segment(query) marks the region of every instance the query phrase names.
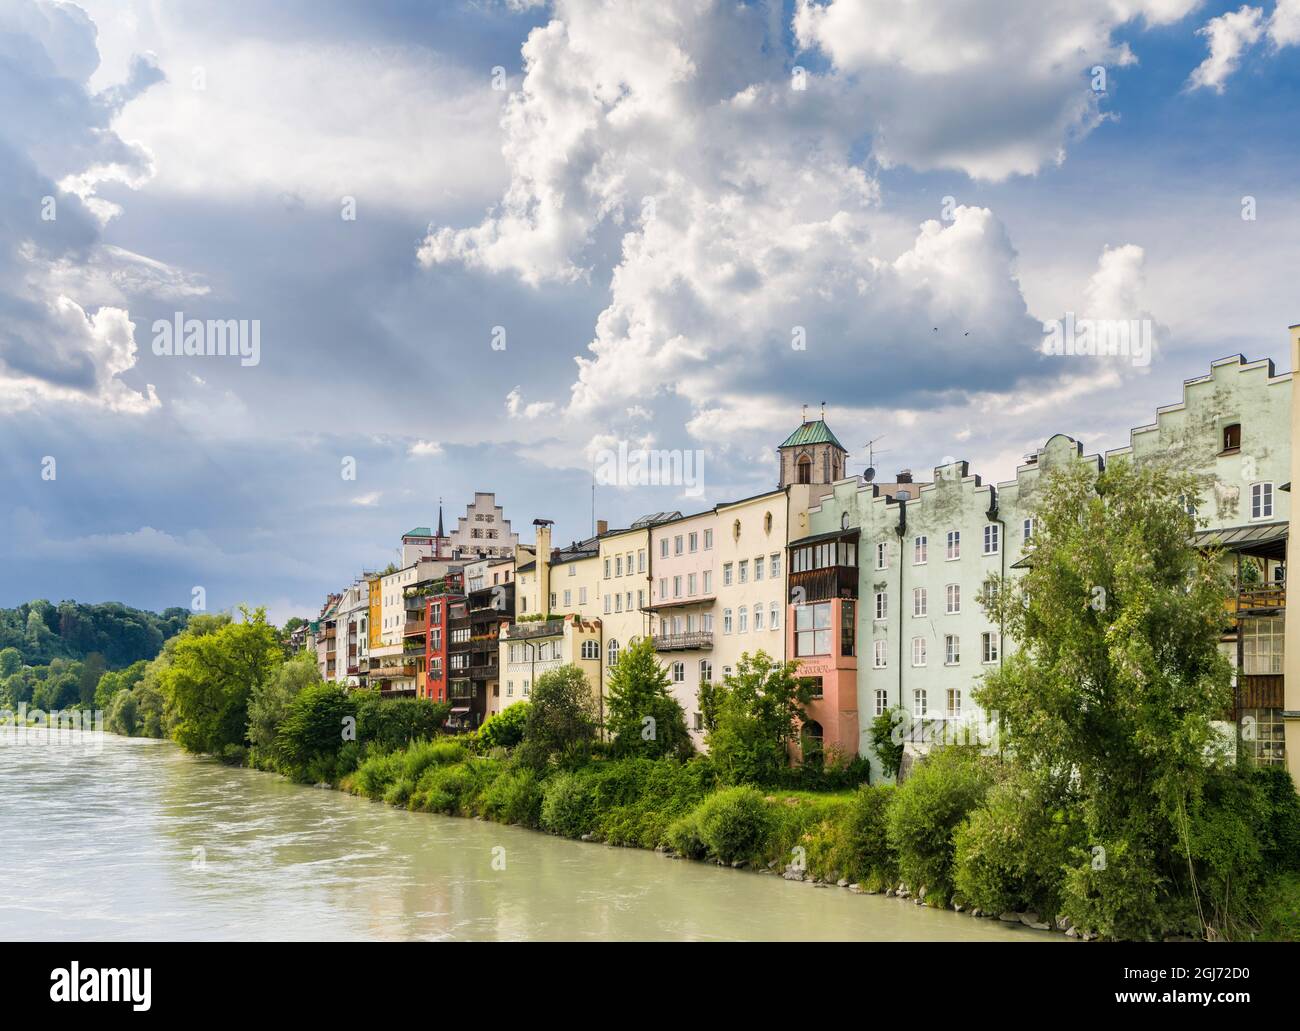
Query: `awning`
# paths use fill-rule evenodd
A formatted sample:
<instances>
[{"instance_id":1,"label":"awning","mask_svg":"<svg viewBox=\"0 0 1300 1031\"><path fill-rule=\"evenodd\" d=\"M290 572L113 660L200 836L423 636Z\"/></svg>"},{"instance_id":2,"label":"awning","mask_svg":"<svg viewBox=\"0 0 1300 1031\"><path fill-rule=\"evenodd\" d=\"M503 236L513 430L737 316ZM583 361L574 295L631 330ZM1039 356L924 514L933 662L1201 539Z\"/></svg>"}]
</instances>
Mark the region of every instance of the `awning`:
<instances>
[{"instance_id":1,"label":"awning","mask_svg":"<svg viewBox=\"0 0 1300 1031\"><path fill-rule=\"evenodd\" d=\"M840 539L849 540L857 540L861 533L860 528L853 527L808 536L792 541L788 544L786 548L794 548L827 541Z\"/></svg>"},{"instance_id":2,"label":"awning","mask_svg":"<svg viewBox=\"0 0 1300 1031\"><path fill-rule=\"evenodd\" d=\"M1200 548L1217 547L1229 552L1240 552L1254 556L1285 560L1288 525L1286 520L1242 526L1200 531L1194 534L1193 539L1195 545Z\"/></svg>"},{"instance_id":3,"label":"awning","mask_svg":"<svg viewBox=\"0 0 1300 1031\"><path fill-rule=\"evenodd\" d=\"M450 711L450 715L463 714L467 713L471 710L467 707L453 707Z\"/></svg>"}]
</instances>

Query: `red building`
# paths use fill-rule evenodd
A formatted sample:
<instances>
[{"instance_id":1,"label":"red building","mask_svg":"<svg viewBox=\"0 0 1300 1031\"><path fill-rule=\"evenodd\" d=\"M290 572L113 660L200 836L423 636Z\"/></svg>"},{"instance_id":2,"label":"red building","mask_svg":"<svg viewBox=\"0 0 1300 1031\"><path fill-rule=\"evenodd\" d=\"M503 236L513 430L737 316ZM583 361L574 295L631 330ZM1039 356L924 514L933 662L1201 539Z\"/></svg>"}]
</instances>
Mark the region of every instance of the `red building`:
<instances>
[{"instance_id":1,"label":"red building","mask_svg":"<svg viewBox=\"0 0 1300 1031\"><path fill-rule=\"evenodd\" d=\"M459 574L449 574L426 599L425 668L426 673L423 697L436 701L450 701L449 677L452 630L458 621L457 608L463 619L466 602Z\"/></svg>"}]
</instances>

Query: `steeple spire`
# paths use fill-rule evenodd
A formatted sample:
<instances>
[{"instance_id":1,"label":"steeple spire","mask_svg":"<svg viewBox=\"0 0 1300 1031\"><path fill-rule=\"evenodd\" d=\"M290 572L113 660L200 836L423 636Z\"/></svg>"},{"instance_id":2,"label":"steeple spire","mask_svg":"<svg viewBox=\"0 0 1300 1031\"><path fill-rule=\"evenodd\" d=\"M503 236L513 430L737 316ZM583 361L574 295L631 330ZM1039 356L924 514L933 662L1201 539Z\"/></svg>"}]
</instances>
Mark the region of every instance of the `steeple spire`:
<instances>
[{"instance_id":1,"label":"steeple spire","mask_svg":"<svg viewBox=\"0 0 1300 1031\"><path fill-rule=\"evenodd\" d=\"M445 536L444 531L442 504L442 499L440 496L439 501L439 509L437 531L436 537L441 538Z\"/></svg>"}]
</instances>

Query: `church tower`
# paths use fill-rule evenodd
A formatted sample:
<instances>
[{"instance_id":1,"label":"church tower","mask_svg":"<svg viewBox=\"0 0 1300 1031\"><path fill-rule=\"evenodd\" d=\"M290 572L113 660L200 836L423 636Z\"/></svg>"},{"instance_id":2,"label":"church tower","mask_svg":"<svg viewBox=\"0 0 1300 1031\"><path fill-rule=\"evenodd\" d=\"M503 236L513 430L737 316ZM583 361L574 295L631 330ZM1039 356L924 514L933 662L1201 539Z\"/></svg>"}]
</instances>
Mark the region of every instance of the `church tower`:
<instances>
[{"instance_id":1,"label":"church tower","mask_svg":"<svg viewBox=\"0 0 1300 1031\"><path fill-rule=\"evenodd\" d=\"M780 468L780 488L792 484L830 484L845 477L848 452L825 423L823 404L820 418L808 421L805 406L802 424L778 448Z\"/></svg>"}]
</instances>

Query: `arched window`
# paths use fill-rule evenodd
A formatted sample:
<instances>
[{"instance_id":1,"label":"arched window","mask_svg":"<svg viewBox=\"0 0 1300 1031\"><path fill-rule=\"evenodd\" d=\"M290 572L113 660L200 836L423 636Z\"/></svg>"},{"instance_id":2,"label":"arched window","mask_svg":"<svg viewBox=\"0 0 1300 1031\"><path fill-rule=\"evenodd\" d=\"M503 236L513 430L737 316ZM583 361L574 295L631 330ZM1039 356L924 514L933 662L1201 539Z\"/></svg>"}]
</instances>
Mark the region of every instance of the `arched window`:
<instances>
[{"instance_id":1,"label":"arched window","mask_svg":"<svg viewBox=\"0 0 1300 1031\"><path fill-rule=\"evenodd\" d=\"M608 656L607 663L610 668L617 664L619 657L619 642L615 639L611 639L608 644Z\"/></svg>"},{"instance_id":2,"label":"arched window","mask_svg":"<svg viewBox=\"0 0 1300 1031\"><path fill-rule=\"evenodd\" d=\"M772 513L769 511L765 513L764 520L764 530L766 534L770 534L772 529L773 521Z\"/></svg>"},{"instance_id":3,"label":"arched window","mask_svg":"<svg viewBox=\"0 0 1300 1031\"><path fill-rule=\"evenodd\" d=\"M847 512L843 512L841 518L841 529L846 531L849 527L849 515Z\"/></svg>"},{"instance_id":4,"label":"arched window","mask_svg":"<svg viewBox=\"0 0 1300 1031\"><path fill-rule=\"evenodd\" d=\"M810 456L804 455L799 458L797 462L797 474L796 479L798 484L811 484L812 480L812 460Z\"/></svg>"},{"instance_id":5,"label":"arched window","mask_svg":"<svg viewBox=\"0 0 1300 1031\"><path fill-rule=\"evenodd\" d=\"M733 539L739 540L741 533L741 521L738 519L733 522Z\"/></svg>"}]
</instances>

